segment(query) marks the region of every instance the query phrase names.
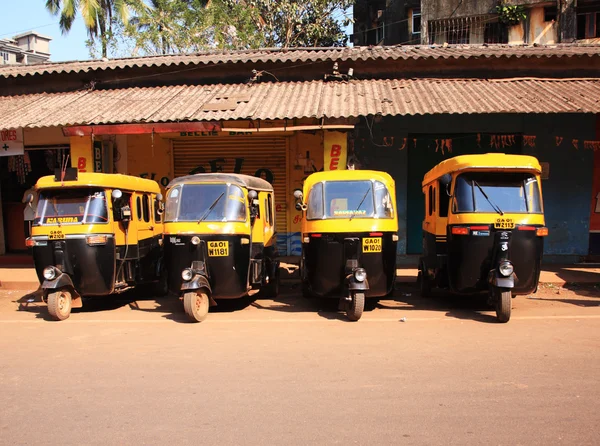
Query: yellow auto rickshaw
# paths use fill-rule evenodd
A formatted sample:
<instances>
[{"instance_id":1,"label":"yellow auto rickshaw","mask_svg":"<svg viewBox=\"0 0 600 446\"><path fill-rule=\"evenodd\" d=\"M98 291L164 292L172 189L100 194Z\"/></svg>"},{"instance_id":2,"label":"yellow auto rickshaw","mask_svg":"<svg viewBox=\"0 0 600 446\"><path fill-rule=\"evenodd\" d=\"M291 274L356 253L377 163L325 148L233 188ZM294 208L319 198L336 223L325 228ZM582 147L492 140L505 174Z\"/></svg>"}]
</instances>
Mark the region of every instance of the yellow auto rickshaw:
<instances>
[{"instance_id":1,"label":"yellow auto rickshaw","mask_svg":"<svg viewBox=\"0 0 600 446\"><path fill-rule=\"evenodd\" d=\"M51 317L56 320L63 320L69 317L72 308L82 307L82 297L105 296L125 291L139 284L153 283L166 292L166 274L162 260L162 198L158 184L153 181L125 175L96 173L78 173L76 169L58 170L55 175L40 178L36 186L39 198L31 235L26 244L32 248L35 267ZM34 196L30 196L26 198L31 203Z\"/></svg>"},{"instance_id":2,"label":"yellow auto rickshaw","mask_svg":"<svg viewBox=\"0 0 600 446\"><path fill-rule=\"evenodd\" d=\"M274 192L271 183L256 177L237 174L206 173L186 176L175 179L167 187L165 221L165 257L168 267L168 285L171 292L177 294L183 300L184 310L192 322L201 322L206 318L210 306L220 299L235 299L260 292L267 297L275 297L279 291L279 264L276 247L274 201Z\"/></svg>"},{"instance_id":3,"label":"yellow auto rickshaw","mask_svg":"<svg viewBox=\"0 0 600 446\"><path fill-rule=\"evenodd\" d=\"M302 244L301 275L304 295L309 296L335 298L340 299L340 309L344 310L351 321L359 320L363 312L366 298L386 296L393 291L396 273L396 250L398 238L398 221L395 206L395 187L393 179L386 173L366 170L336 170L311 174L304 183L304 190L295 190L296 207L304 213L302 221Z\"/></svg>"},{"instance_id":4,"label":"yellow auto rickshaw","mask_svg":"<svg viewBox=\"0 0 600 446\"><path fill-rule=\"evenodd\" d=\"M422 183L425 200L425 219L423 223L423 244L424 250L419 267L419 280L422 296L430 294L432 287L444 288L456 293L465 294L488 292L499 322L507 322L511 315L511 297L534 292L538 286L543 248L543 238L549 234L544 219L541 185L541 167L537 159L531 156L492 154L458 156L444 161L427 172Z\"/></svg>"}]
</instances>

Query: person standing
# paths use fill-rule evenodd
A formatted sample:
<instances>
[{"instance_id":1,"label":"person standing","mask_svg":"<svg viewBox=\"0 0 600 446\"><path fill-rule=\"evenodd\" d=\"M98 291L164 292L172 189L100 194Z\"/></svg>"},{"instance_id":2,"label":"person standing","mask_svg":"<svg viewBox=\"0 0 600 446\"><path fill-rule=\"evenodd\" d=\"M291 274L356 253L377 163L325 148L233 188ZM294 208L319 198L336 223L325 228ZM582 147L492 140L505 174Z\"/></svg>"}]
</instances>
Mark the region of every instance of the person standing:
<instances>
[{"instance_id":1,"label":"person standing","mask_svg":"<svg viewBox=\"0 0 600 446\"><path fill-rule=\"evenodd\" d=\"M25 205L24 212L24 230L25 238L29 238L31 234L31 229L33 222L35 218L38 200L37 194L34 185L25 191L22 201ZM30 204L28 201L28 197L30 194L34 197Z\"/></svg>"}]
</instances>

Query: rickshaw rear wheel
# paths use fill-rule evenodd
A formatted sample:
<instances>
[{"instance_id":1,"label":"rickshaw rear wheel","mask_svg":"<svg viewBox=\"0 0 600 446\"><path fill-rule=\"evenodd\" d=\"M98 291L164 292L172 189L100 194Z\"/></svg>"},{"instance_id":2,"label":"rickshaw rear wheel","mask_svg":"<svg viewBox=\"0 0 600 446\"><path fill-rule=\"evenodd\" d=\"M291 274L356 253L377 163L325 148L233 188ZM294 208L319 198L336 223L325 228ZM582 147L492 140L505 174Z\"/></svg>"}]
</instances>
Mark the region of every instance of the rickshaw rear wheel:
<instances>
[{"instance_id":1,"label":"rickshaw rear wheel","mask_svg":"<svg viewBox=\"0 0 600 446\"><path fill-rule=\"evenodd\" d=\"M280 274L279 269L276 272L274 277L269 277L269 283L263 287L263 291L262 293L265 297L270 298L278 297L280 285Z\"/></svg>"},{"instance_id":2,"label":"rickshaw rear wheel","mask_svg":"<svg viewBox=\"0 0 600 446\"><path fill-rule=\"evenodd\" d=\"M184 309L188 317L191 322L201 322L205 320L208 314L210 302L208 295L205 293L200 291L186 292L183 297Z\"/></svg>"},{"instance_id":3,"label":"rickshaw rear wheel","mask_svg":"<svg viewBox=\"0 0 600 446\"><path fill-rule=\"evenodd\" d=\"M421 297L430 297L431 295L432 286L431 281L426 272L425 264L422 262L419 268L417 280L419 284L419 288Z\"/></svg>"},{"instance_id":4,"label":"rickshaw rear wheel","mask_svg":"<svg viewBox=\"0 0 600 446\"><path fill-rule=\"evenodd\" d=\"M365 304L365 293L359 292L353 292L351 295L351 300L347 303L346 314L350 321L358 321L362 316Z\"/></svg>"},{"instance_id":5,"label":"rickshaw rear wheel","mask_svg":"<svg viewBox=\"0 0 600 446\"><path fill-rule=\"evenodd\" d=\"M504 323L508 322L511 316L512 302L512 294L510 290L511 289L493 288L494 297L493 295L495 305L496 315L499 322Z\"/></svg>"},{"instance_id":6,"label":"rickshaw rear wheel","mask_svg":"<svg viewBox=\"0 0 600 446\"><path fill-rule=\"evenodd\" d=\"M66 320L70 316L72 307L72 295L70 291L66 289L61 289L47 294L46 299L48 307L48 311L53 320L59 321Z\"/></svg>"}]
</instances>

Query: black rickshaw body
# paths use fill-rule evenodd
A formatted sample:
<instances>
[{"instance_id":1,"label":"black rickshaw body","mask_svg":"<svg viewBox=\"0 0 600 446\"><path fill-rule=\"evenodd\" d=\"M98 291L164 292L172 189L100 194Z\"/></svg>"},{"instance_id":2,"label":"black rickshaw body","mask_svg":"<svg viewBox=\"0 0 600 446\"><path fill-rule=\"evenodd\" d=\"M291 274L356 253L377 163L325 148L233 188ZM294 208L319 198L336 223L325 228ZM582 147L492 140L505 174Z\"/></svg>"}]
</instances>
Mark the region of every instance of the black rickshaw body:
<instances>
[{"instance_id":1,"label":"black rickshaw body","mask_svg":"<svg viewBox=\"0 0 600 446\"><path fill-rule=\"evenodd\" d=\"M126 175L94 173L79 173L70 169L52 176L40 178L36 186L36 191L39 195L36 217L33 223L32 234L26 243L32 250L36 272L42 288L45 293L68 288L74 296L105 296L131 288L138 284L155 282L159 280L162 261L162 223L160 219L160 188L156 182Z\"/></svg>"},{"instance_id":2,"label":"black rickshaw body","mask_svg":"<svg viewBox=\"0 0 600 446\"><path fill-rule=\"evenodd\" d=\"M165 258L168 265L168 284L170 292L178 295L196 290L206 292L212 301L222 299L236 299L247 295L253 290L259 291L270 283L279 279L276 246L274 203L274 192L271 184L259 178L240 174L228 174L210 173L185 176L174 180L167 186L165 222Z\"/></svg>"},{"instance_id":3,"label":"black rickshaw body","mask_svg":"<svg viewBox=\"0 0 600 446\"><path fill-rule=\"evenodd\" d=\"M425 198L426 215L423 224L423 256L419 265L421 280L428 280L436 286L460 294L470 294L484 292L494 288L511 291L512 296L531 293L537 289L543 252L543 239L549 233L545 225L541 188L541 166L535 157L519 155L488 154L460 156L444 161L426 174L423 183Z\"/></svg>"},{"instance_id":4,"label":"black rickshaw body","mask_svg":"<svg viewBox=\"0 0 600 446\"><path fill-rule=\"evenodd\" d=\"M362 291L366 297L384 297L393 291L396 274L396 256L398 236L398 224L395 206L395 186L391 177L385 172L348 170L321 172L310 175L305 182L300 206L304 209L302 224L302 249L301 274L304 288L310 296L338 298L353 291ZM356 270L363 270L367 277L357 281Z\"/></svg>"}]
</instances>

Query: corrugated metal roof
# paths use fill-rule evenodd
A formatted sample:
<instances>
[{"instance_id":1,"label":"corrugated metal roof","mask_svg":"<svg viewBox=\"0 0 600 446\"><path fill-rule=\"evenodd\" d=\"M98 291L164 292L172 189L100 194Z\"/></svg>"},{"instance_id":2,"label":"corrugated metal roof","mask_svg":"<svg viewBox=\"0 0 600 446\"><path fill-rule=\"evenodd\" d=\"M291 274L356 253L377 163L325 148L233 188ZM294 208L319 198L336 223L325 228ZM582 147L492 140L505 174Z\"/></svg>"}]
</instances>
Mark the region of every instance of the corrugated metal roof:
<instances>
[{"instance_id":1,"label":"corrugated metal roof","mask_svg":"<svg viewBox=\"0 0 600 446\"><path fill-rule=\"evenodd\" d=\"M267 49L228 51L217 51L193 54L154 56L105 60L78 61L29 65L11 65L0 67L0 76L9 77L55 73L75 73L135 67L203 65L269 62L275 63L300 62L377 60L442 59L496 58L600 56L600 45L559 44L550 46L481 45L411 46L319 48Z\"/></svg>"},{"instance_id":2,"label":"corrugated metal roof","mask_svg":"<svg viewBox=\"0 0 600 446\"><path fill-rule=\"evenodd\" d=\"M600 79L575 79L561 80L524 78L502 80L456 79L355 80L348 82L327 82L323 81L194 86L176 86L121 89L0 97L0 128L65 126L73 125L228 120L246 119L325 118L354 117L372 115L476 114L481 113L600 113Z\"/></svg>"}]
</instances>

